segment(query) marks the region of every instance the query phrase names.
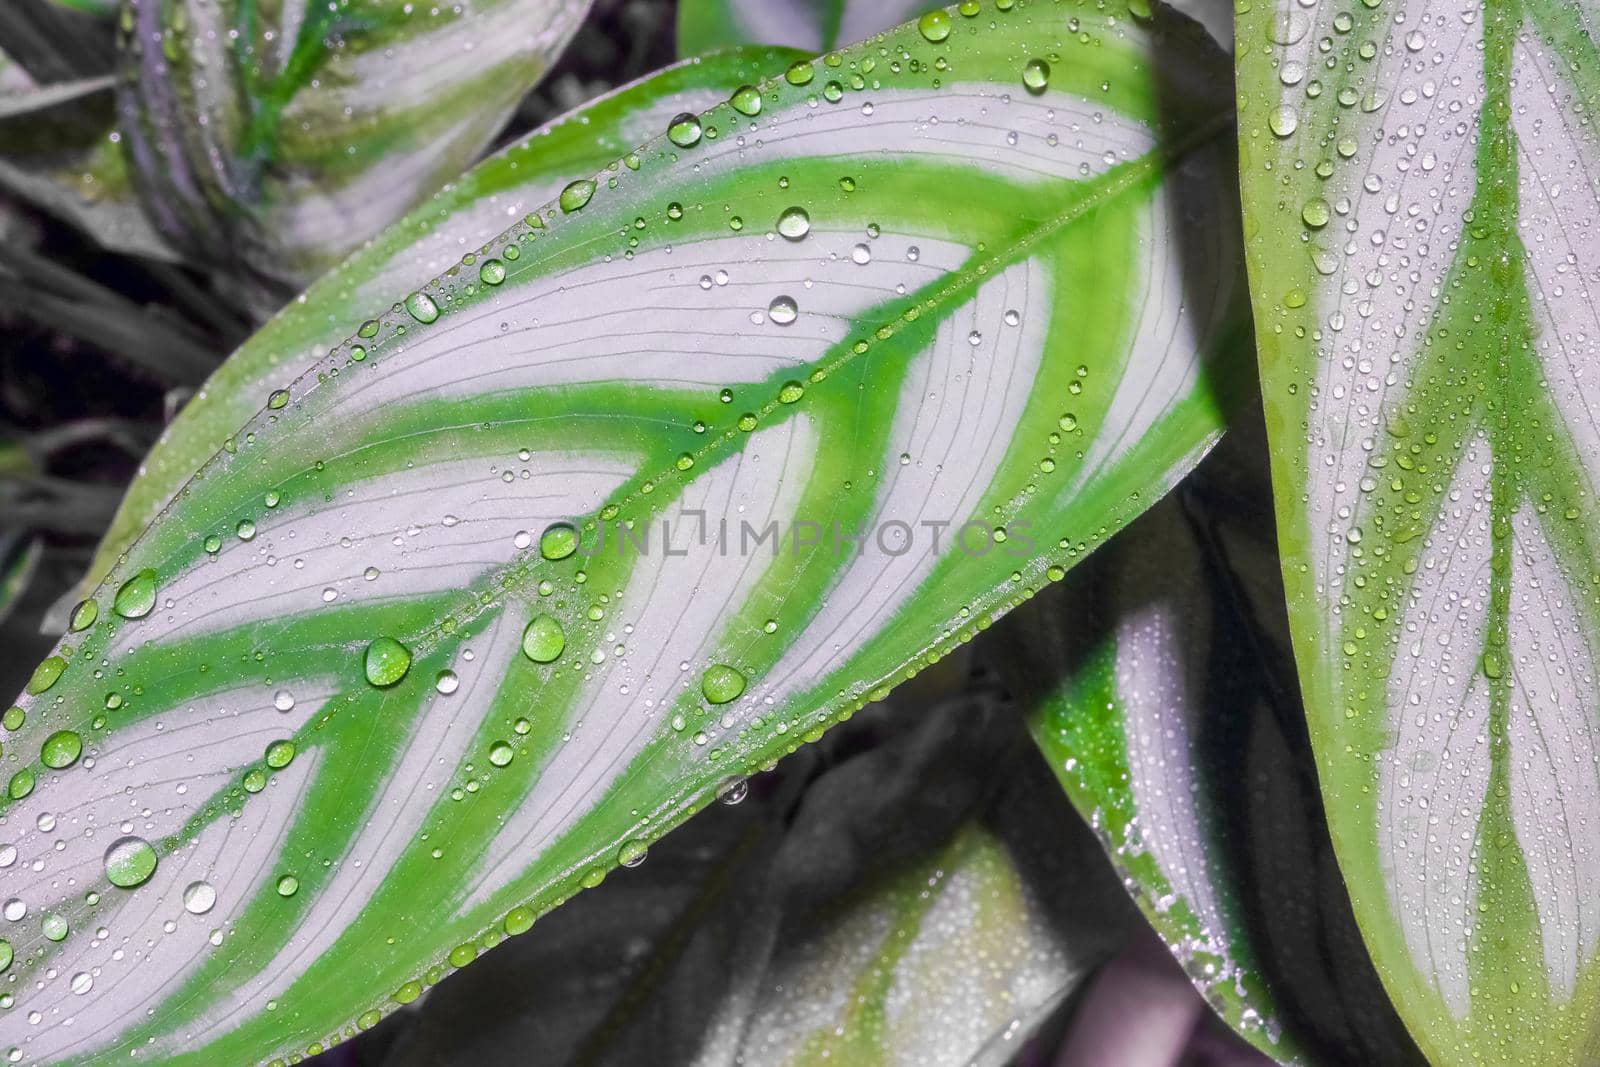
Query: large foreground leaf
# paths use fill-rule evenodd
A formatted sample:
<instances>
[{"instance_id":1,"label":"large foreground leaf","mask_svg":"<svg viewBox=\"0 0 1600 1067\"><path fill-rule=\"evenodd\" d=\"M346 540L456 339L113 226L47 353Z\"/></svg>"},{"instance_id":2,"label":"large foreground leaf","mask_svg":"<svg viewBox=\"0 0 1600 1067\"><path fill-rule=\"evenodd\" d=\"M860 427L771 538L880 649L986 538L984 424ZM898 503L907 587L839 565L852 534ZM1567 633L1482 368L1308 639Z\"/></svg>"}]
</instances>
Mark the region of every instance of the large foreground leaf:
<instances>
[{"instance_id":1,"label":"large foreground leaf","mask_svg":"<svg viewBox=\"0 0 1600 1067\"><path fill-rule=\"evenodd\" d=\"M684 61L580 107L503 149L442 189L292 301L231 356L173 422L132 483L86 578L85 596L199 467L216 452L224 440L261 408L261 399L277 385L313 371L332 348L355 333L369 312L419 288L498 235L508 225L555 197L574 175L595 173L665 127L676 114L703 111L726 99L733 88L755 81L802 56L784 49L750 48Z\"/></svg>"},{"instance_id":2,"label":"large foreground leaf","mask_svg":"<svg viewBox=\"0 0 1600 1067\"><path fill-rule=\"evenodd\" d=\"M276 281L304 283L338 261L464 169L490 141L581 21L589 0L482 0L446 6L371 0L325 3L297 0L264 6L252 0L130 0L121 20L123 67L118 106L123 146L151 221L171 244L223 268L251 271Z\"/></svg>"},{"instance_id":3,"label":"large foreground leaf","mask_svg":"<svg viewBox=\"0 0 1600 1067\"><path fill-rule=\"evenodd\" d=\"M3 876L18 919L0 1036L22 1062L121 1061L132 1051L171 1063L246 1062L318 1048L363 1026L579 890L704 803L724 779L770 762L972 635L1147 506L1213 441L1221 424L1217 355L1235 351L1232 272L1218 266L1227 201L1227 70L1193 27L1072 2L933 19L762 83L586 179L419 292L385 308L298 378L283 381L130 549L6 718L4 829L17 853Z\"/></svg>"},{"instance_id":4,"label":"large foreground leaf","mask_svg":"<svg viewBox=\"0 0 1600 1067\"><path fill-rule=\"evenodd\" d=\"M1393 1067L1421 1061L1367 959L1328 840L1288 646L1261 435L1254 421L1238 428L1181 486L1077 571L997 627L995 643L1014 689L1031 697L1034 735L1076 807L1096 827L1141 909L1208 1001L1233 1028L1280 1063L1337 1065L1371 1063Z\"/></svg>"},{"instance_id":5,"label":"large foreground leaf","mask_svg":"<svg viewBox=\"0 0 1600 1067\"><path fill-rule=\"evenodd\" d=\"M1592 1063L1600 1053L1600 691L1600 392L1599 232L1595 223L1599 86L1593 5L1532 1L1478 5L1399 0L1304 5L1287 1L1254 5L1239 21L1244 173L1250 258L1293 632L1334 840L1372 953L1393 997L1436 1063Z\"/></svg>"}]
</instances>

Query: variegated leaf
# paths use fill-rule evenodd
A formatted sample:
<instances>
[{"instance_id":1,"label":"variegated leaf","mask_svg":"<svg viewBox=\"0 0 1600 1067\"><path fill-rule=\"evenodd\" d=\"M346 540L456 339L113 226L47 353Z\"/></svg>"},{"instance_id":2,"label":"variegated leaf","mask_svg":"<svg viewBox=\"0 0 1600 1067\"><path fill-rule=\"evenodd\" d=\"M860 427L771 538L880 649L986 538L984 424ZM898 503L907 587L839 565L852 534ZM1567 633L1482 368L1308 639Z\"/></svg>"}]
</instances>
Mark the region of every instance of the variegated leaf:
<instances>
[{"instance_id":1,"label":"variegated leaf","mask_svg":"<svg viewBox=\"0 0 1600 1067\"><path fill-rule=\"evenodd\" d=\"M725 778L771 762L986 626L1151 503L1214 441L1239 339L1228 247L1227 76L1221 57L1189 24L1076 2L1011 4L904 28L755 86L585 179L418 292L384 308L297 378L283 380L123 556L11 712L0 825L18 857L0 876L19 909L0 1037L19 1063L120 1061L132 1051L170 1063L248 1062L313 1051L358 1030L584 887L703 804Z\"/></svg>"},{"instance_id":2,"label":"variegated leaf","mask_svg":"<svg viewBox=\"0 0 1600 1067\"><path fill-rule=\"evenodd\" d=\"M1600 648L1600 393L1596 172L1600 66L1592 3L1371 0L1304 5L1286 1L1256 5L1239 18L1239 51L1244 185L1257 330L1279 496L1279 524L1296 650L1334 839L1374 961L1423 1048L1437 1064L1591 1064L1600 1054L1600 700L1595 671Z\"/></svg>"},{"instance_id":3,"label":"variegated leaf","mask_svg":"<svg viewBox=\"0 0 1600 1067\"><path fill-rule=\"evenodd\" d=\"M274 386L314 370L331 349L353 334L370 310L421 287L538 206L551 200L574 175L597 172L664 128L678 113L703 111L726 99L732 90L803 57L785 49L747 48L686 60L590 102L522 138L454 180L288 304L220 367L204 388L181 410L133 481L85 579L84 596L101 581L118 558L228 436L251 417Z\"/></svg>"},{"instance_id":4,"label":"variegated leaf","mask_svg":"<svg viewBox=\"0 0 1600 1067\"><path fill-rule=\"evenodd\" d=\"M748 44L762 44L793 47L814 53L831 50L942 6L929 0L681 0L678 10L678 54L692 55L719 48Z\"/></svg>"},{"instance_id":5,"label":"variegated leaf","mask_svg":"<svg viewBox=\"0 0 1600 1067\"><path fill-rule=\"evenodd\" d=\"M150 219L169 243L214 264L281 282L306 282L344 257L463 170L489 142L581 21L589 0L478 0L437 6L377 0L355 0L334 4L295 0L264 7L253 0L129 0L121 21L122 78L118 107L123 146Z\"/></svg>"},{"instance_id":6,"label":"variegated leaf","mask_svg":"<svg viewBox=\"0 0 1600 1067\"><path fill-rule=\"evenodd\" d=\"M1251 1043L1283 1064L1421 1063L1367 960L1328 840L1293 675L1271 531L1271 503L1259 433L1237 429L1188 480L1076 573L1008 619L997 635L1006 677L1032 700L1033 733L1075 806L1097 829L1145 915L1218 1013Z\"/></svg>"}]
</instances>

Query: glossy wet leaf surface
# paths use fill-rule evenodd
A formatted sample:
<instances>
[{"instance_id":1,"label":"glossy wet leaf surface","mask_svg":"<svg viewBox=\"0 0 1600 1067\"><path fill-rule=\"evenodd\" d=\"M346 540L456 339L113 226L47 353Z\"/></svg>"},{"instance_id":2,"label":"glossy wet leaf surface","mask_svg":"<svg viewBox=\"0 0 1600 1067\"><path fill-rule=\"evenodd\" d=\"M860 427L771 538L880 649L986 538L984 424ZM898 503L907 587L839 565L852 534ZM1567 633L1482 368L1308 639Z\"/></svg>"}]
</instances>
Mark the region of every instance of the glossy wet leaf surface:
<instances>
[{"instance_id":1,"label":"glossy wet leaf surface","mask_svg":"<svg viewBox=\"0 0 1600 1067\"><path fill-rule=\"evenodd\" d=\"M1600 642L1600 538L1595 275L1600 253L1594 210L1596 55L1592 6L1532 2L1457 5L1385 2L1256 5L1239 18L1242 159L1249 253L1291 622L1332 831L1367 943L1398 1007L1435 1063L1584 1063L1596 1057L1600 996L1600 757L1595 661Z\"/></svg>"},{"instance_id":2,"label":"glossy wet leaf surface","mask_svg":"<svg viewBox=\"0 0 1600 1067\"><path fill-rule=\"evenodd\" d=\"M660 135L596 174L573 173L557 197L422 289L366 305L354 334L259 392L256 415L233 432L95 591L100 621L67 639L8 718L2 827L19 858L5 885L31 916L59 916L60 941L28 920L17 937L0 1040L23 1062L120 1062L130 1048L171 1063L249 1062L315 1051L362 1030L623 863L737 777L777 759L974 635L1144 509L1216 440L1240 325L1226 255L1231 230L1226 62L1191 25L1053 2L953 15L939 33L917 25L760 83L759 116L728 103L701 114L702 140L686 150ZM83 756L65 770L39 762L40 746L60 729L80 734ZM541 614L557 621L565 640L554 660L528 654L527 630ZM1036 52L1051 56L1048 86L1029 92L1022 67ZM189 886L204 881L216 896L200 915L183 905ZM795 205L810 219L798 242L775 229Z\"/></svg>"}]
</instances>

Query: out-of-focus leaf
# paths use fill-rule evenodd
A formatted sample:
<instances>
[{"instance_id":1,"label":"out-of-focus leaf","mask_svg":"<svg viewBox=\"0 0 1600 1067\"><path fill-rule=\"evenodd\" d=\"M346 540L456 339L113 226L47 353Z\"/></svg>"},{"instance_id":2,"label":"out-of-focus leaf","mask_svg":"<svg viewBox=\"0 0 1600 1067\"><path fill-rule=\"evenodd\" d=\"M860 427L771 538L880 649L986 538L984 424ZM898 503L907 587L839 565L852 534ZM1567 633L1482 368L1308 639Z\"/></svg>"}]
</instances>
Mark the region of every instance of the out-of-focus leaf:
<instances>
[{"instance_id":1,"label":"out-of-focus leaf","mask_svg":"<svg viewBox=\"0 0 1600 1067\"><path fill-rule=\"evenodd\" d=\"M1144 913L1218 1013L1251 1043L1281 1062L1301 1064L1418 1063L1422 1060L1389 1005L1362 947L1327 836L1288 647L1261 434L1239 429L1181 486L1059 586L1036 598L1003 624L1006 676L1033 701L1033 733L1075 806L1095 825Z\"/></svg>"},{"instance_id":2,"label":"out-of-focus leaf","mask_svg":"<svg viewBox=\"0 0 1600 1067\"><path fill-rule=\"evenodd\" d=\"M330 267L459 173L486 147L580 22L589 0L478 0L450 5L363 0L334 4L294 0L266 7L251 0L130 0L122 21L123 78L117 98L123 144L146 211L169 243L218 266L290 284L304 283Z\"/></svg>"},{"instance_id":3,"label":"out-of-focus leaf","mask_svg":"<svg viewBox=\"0 0 1600 1067\"><path fill-rule=\"evenodd\" d=\"M1562 1065L1600 1063L1600 390L1600 229L1596 192L1600 163L1600 59L1593 3L1446 4L1425 0L1304 4L1282 0L1242 8L1238 26L1244 204L1289 614L1328 816L1357 916L1380 974L1421 1045L1436 1064Z\"/></svg>"},{"instance_id":4,"label":"out-of-focus leaf","mask_svg":"<svg viewBox=\"0 0 1600 1067\"><path fill-rule=\"evenodd\" d=\"M615 867L708 801L726 778L769 764L972 636L1146 508L1215 442L1239 352L1227 65L1194 26L1175 17L1061 1L907 26L836 57L842 77L871 65L858 90L833 83L833 64L804 64L694 118L562 194L419 292L371 309L371 319L298 378L281 381L121 559L8 718L2 823L20 857L5 886L40 921L13 928L12 1009L0 1014L0 1041L30 1062L123 1062L131 1049L170 1064L242 1063L307 1052L360 1030Z\"/></svg>"},{"instance_id":5,"label":"out-of-focus leaf","mask_svg":"<svg viewBox=\"0 0 1600 1067\"><path fill-rule=\"evenodd\" d=\"M802 54L779 49L750 48L685 61L582 106L502 150L445 187L291 302L221 366L200 393L185 405L131 485L85 579L84 595L101 581L122 553L229 435L256 413L273 386L312 371L335 346L352 335L367 315L456 266L518 219L551 200L574 175L597 172L658 132L678 113L703 111L724 100L733 89L786 66Z\"/></svg>"},{"instance_id":6,"label":"out-of-focus leaf","mask_svg":"<svg viewBox=\"0 0 1600 1067\"><path fill-rule=\"evenodd\" d=\"M678 54L695 55L715 49L750 44L760 44L793 47L817 54L863 38L942 6L929 0L682 0L678 8Z\"/></svg>"},{"instance_id":7,"label":"out-of-focus leaf","mask_svg":"<svg viewBox=\"0 0 1600 1067\"><path fill-rule=\"evenodd\" d=\"M11 613L18 599L26 589L39 564L44 546L40 538L28 532L0 527L0 621L4 621ZM1 481L6 475L0 474Z\"/></svg>"},{"instance_id":8,"label":"out-of-focus leaf","mask_svg":"<svg viewBox=\"0 0 1600 1067\"><path fill-rule=\"evenodd\" d=\"M550 1062L604 1067L645 1062L665 1067L811 1062L821 1055L845 1064L961 1064L1005 1062L1025 1040L1040 1015L1070 992L1084 973L1120 945L1132 914L1093 837L1070 809L1029 743L1016 710L980 693L931 705L915 698L873 707L797 759L758 779L738 807L715 805L659 844L639 870L626 870L435 990L411 1023L400 1023L386 1067L518 1065L535 1041ZM838 1023L846 1024L851 1045L839 1048Z\"/></svg>"},{"instance_id":9,"label":"out-of-focus leaf","mask_svg":"<svg viewBox=\"0 0 1600 1067\"><path fill-rule=\"evenodd\" d=\"M110 75L114 65L114 35L106 4L88 3L68 3L63 0L6 0L0 7L0 53L17 63L36 83L46 84Z\"/></svg>"},{"instance_id":10,"label":"out-of-focus leaf","mask_svg":"<svg viewBox=\"0 0 1600 1067\"><path fill-rule=\"evenodd\" d=\"M138 204L126 175L121 151L113 139L114 104L112 75L106 75L41 85L9 78L10 86L0 92L0 191L78 227L108 249L167 260L177 257L156 233Z\"/></svg>"}]
</instances>

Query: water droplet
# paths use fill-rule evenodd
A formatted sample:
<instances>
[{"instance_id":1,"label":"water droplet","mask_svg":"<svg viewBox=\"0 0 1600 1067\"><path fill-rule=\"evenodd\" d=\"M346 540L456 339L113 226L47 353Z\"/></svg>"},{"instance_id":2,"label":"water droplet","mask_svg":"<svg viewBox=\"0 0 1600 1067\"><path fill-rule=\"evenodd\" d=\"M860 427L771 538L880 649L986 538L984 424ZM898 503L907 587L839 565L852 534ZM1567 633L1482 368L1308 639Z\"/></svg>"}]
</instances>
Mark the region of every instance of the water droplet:
<instances>
[{"instance_id":1,"label":"water droplet","mask_svg":"<svg viewBox=\"0 0 1600 1067\"><path fill-rule=\"evenodd\" d=\"M287 712L293 709L296 703L292 693L287 690L278 690L274 697L274 705L275 709L281 712Z\"/></svg>"},{"instance_id":2,"label":"water droplet","mask_svg":"<svg viewBox=\"0 0 1600 1067\"><path fill-rule=\"evenodd\" d=\"M8 898L0 912L8 922L20 922L27 914L27 904L19 898Z\"/></svg>"},{"instance_id":3,"label":"water droplet","mask_svg":"<svg viewBox=\"0 0 1600 1067\"><path fill-rule=\"evenodd\" d=\"M31 769L23 768L14 773L8 782L7 793L11 799L16 800L27 796L33 791L35 784L35 777Z\"/></svg>"},{"instance_id":4,"label":"water droplet","mask_svg":"<svg viewBox=\"0 0 1600 1067\"><path fill-rule=\"evenodd\" d=\"M106 874L112 885L122 888L134 888L146 882L155 871L158 861L154 848L142 838L130 835L118 839L107 850L104 858Z\"/></svg>"},{"instance_id":5,"label":"water droplet","mask_svg":"<svg viewBox=\"0 0 1600 1067\"><path fill-rule=\"evenodd\" d=\"M864 243L859 243L853 246L851 253L851 258L854 263L858 265L866 265L871 262L872 256L870 246Z\"/></svg>"},{"instance_id":6,"label":"water droplet","mask_svg":"<svg viewBox=\"0 0 1600 1067\"><path fill-rule=\"evenodd\" d=\"M40 695L54 686L66 669L66 660L60 656L50 656L37 665L25 689L31 695Z\"/></svg>"},{"instance_id":7,"label":"water droplet","mask_svg":"<svg viewBox=\"0 0 1600 1067\"><path fill-rule=\"evenodd\" d=\"M92 599L86 599L79 602L73 609L70 617L69 626L72 632L82 632L94 624L98 617L98 603Z\"/></svg>"},{"instance_id":8,"label":"water droplet","mask_svg":"<svg viewBox=\"0 0 1600 1067\"><path fill-rule=\"evenodd\" d=\"M264 761L269 768L276 769L281 769L289 765L295 757L297 749L294 743L290 740L280 739L269 744L264 754Z\"/></svg>"},{"instance_id":9,"label":"water droplet","mask_svg":"<svg viewBox=\"0 0 1600 1067\"><path fill-rule=\"evenodd\" d=\"M270 393L268 398L267 407L272 410L281 410L286 406L290 398L290 392L286 389L278 389Z\"/></svg>"},{"instance_id":10,"label":"water droplet","mask_svg":"<svg viewBox=\"0 0 1600 1067\"><path fill-rule=\"evenodd\" d=\"M214 886L204 881L196 881L189 884L184 890L183 899L185 910L192 914L199 915L207 913L215 906L217 896Z\"/></svg>"},{"instance_id":11,"label":"water droplet","mask_svg":"<svg viewBox=\"0 0 1600 1067\"><path fill-rule=\"evenodd\" d=\"M702 694L709 703L717 705L728 703L738 698L746 689L746 678L739 670L724 664L714 664L705 671L701 681Z\"/></svg>"},{"instance_id":12,"label":"water droplet","mask_svg":"<svg viewBox=\"0 0 1600 1067\"><path fill-rule=\"evenodd\" d=\"M513 761L515 754L514 748L507 742L502 740L492 743L489 752L489 762L496 767L505 767Z\"/></svg>"},{"instance_id":13,"label":"water droplet","mask_svg":"<svg viewBox=\"0 0 1600 1067\"><path fill-rule=\"evenodd\" d=\"M554 523L545 529L540 538L540 553L546 560L557 561L571 556L576 550L578 543L578 537L576 529L568 523Z\"/></svg>"},{"instance_id":14,"label":"water droplet","mask_svg":"<svg viewBox=\"0 0 1600 1067\"><path fill-rule=\"evenodd\" d=\"M804 208L797 206L793 206L784 210L780 215L777 222L777 231L784 237L793 241L798 241L802 239L810 232L810 221L808 212Z\"/></svg>"},{"instance_id":15,"label":"water droplet","mask_svg":"<svg viewBox=\"0 0 1600 1067\"><path fill-rule=\"evenodd\" d=\"M1269 119L1269 125L1273 133L1279 137L1286 138L1292 135L1298 127L1298 112L1290 105L1281 105L1272 114Z\"/></svg>"},{"instance_id":16,"label":"water droplet","mask_svg":"<svg viewBox=\"0 0 1600 1067\"><path fill-rule=\"evenodd\" d=\"M1307 226L1316 229L1326 226L1330 219L1329 206L1326 201L1319 198L1307 202L1304 206L1302 212L1302 219Z\"/></svg>"},{"instance_id":17,"label":"water droplet","mask_svg":"<svg viewBox=\"0 0 1600 1067\"><path fill-rule=\"evenodd\" d=\"M559 658L565 649L566 637L560 622L549 614L539 614L530 621L525 629L522 641L523 652L531 660L538 663L550 663Z\"/></svg>"},{"instance_id":18,"label":"water droplet","mask_svg":"<svg viewBox=\"0 0 1600 1067\"><path fill-rule=\"evenodd\" d=\"M249 519L243 519L237 524L236 533L239 539L247 542L254 539L257 531L255 523Z\"/></svg>"},{"instance_id":19,"label":"water droplet","mask_svg":"<svg viewBox=\"0 0 1600 1067\"><path fill-rule=\"evenodd\" d=\"M790 84L796 86L803 86L809 84L814 76L814 70L812 64L809 60L798 60L789 66L785 73L785 80Z\"/></svg>"},{"instance_id":20,"label":"water droplet","mask_svg":"<svg viewBox=\"0 0 1600 1067\"><path fill-rule=\"evenodd\" d=\"M70 932L70 926L67 920L59 914L49 913L44 916L41 923L42 932L47 939L53 942L59 942L64 940Z\"/></svg>"},{"instance_id":21,"label":"water droplet","mask_svg":"<svg viewBox=\"0 0 1600 1067\"><path fill-rule=\"evenodd\" d=\"M428 294L420 292L414 292L405 299L404 305L409 314L419 323L426 324L434 322L439 317L439 310L435 302Z\"/></svg>"},{"instance_id":22,"label":"water droplet","mask_svg":"<svg viewBox=\"0 0 1600 1067\"><path fill-rule=\"evenodd\" d=\"M798 306L795 300L788 296L777 296L770 302L768 309L768 315L772 322L778 325L789 325L796 321L798 313Z\"/></svg>"},{"instance_id":23,"label":"water droplet","mask_svg":"<svg viewBox=\"0 0 1600 1067\"><path fill-rule=\"evenodd\" d=\"M926 40L932 43L942 42L948 38L952 29L952 24L949 14L945 11L937 9L923 14L918 22L918 30Z\"/></svg>"},{"instance_id":24,"label":"water droplet","mask_svg":"<svg viewBox=\"0 0 1600 1067\"><path fill-rule=\"evenodd\" d=\"M564 213L571 213L581 210L590 202L596 190L596 183L589 179L579 179L568 184L561 192L559 196L559 206Z\"/></svg>"},{"instance_id":25,"label":"water droplet","mask_svg":"<svg viewBox=\"0 0 1600 1067\"><path fill-rule=\"evenodd\" d=\"M703 135L703 128L697 116L691 113L685 112L677 115L670 121L667 132L668 139L680 148L690 148L699 143Z\"/></svg>"},{"instance_id":26,"label":"water droplet","mask_svg":"<svg viewBox=\"0 0 1600 1067\"><path fill-rule=\"evenodd\" d=\"M1050 68L1047 62L1040 59L1030 59L1024 66L1022 72L1022 79L1025 86L1030 93L1036 95L1042 94L1048 87L1050 75Z\"/></svg>"},{"instance_id":27,"label":"water droplet","mask_svg":"<svg viewBox=\"0 0 1600 1067\"><path fill-rule=\"evenodd\" d=\"M294 896L297 892L300 884L297 877L291 874L286 874L277 879L276 890L280 897L288 898Z\"/></svg>"},{"instance_id":28,"label":"water droplet","mask_svg":"<svg viewBox=\"0 0 1600 1067\"><path fill-rule=\"evenodd\" d=\"M61 730L50 735L42 744L40 758L44 765L53 769L64 769L73 765L80 758L82 751L82 741L80 735L73 731Z\"/></svg>"},{"instance_id":29,"label":"water droplet","mask_svg":"<svg viewBox=\"0 0 1600 1067\"><path fill-rule=\"evenodd\" d=\"M622 866L628 868L636 868L644 862L647 856L647 846L645 842L637 840L628 840L621 845L618 852L618 863Z\"/></svg>"},{"instance_id":30,"label":"water droplet","mask_svg":"<svg viewBox=\"0 0 1600 1067\"><path fill-rule=\"evenodd\" d=\"M369 644L365 654L365 672L368 682L377 687L387 687L396 684L406 676L413 656L408 648L392 637L381 636Z\"/></svg>"},{"instance_id":31,"label":"water droplet","mask_svg":"<svg viewBox=\"0 0 1600 1067\"><path fill-rule=\"evenodd\" d=\"M804 387L800 382L791 380L781 386L778 395L778 400L784 404L792 404L798 402L804 395Z\"/></svg>"},{"instance_id":32,"label":"water droplet","mask_svg":"<svg viewBox=\"0 0 1600 1067\"><path fill-rule=\"evenodd\" d=\"M752 86L747 84L739 87L731 96L729 102L736 111L748 117L754 117L760 113L762 106L762 99L759 90Z\"/></svg>"},{"instance_id":33,"label":"water droplet","mask_svg":"<svg viewBox=\"0 0 1600 1067\"><path fill-rule=\"evenodd\" d=\"M132 619L141 618L149 614L155 605L157 592L157 576L153 569L145 569L136 573L119 588L113 600L113 610L122 617Z\"/></svg>"},{"instance_id":34,"label":"water droplet","mask_svg":"<svg viewBox=\"0 0 1600 1067\"><path fill-rule=\"evenodd\" d=\"M506 270L503 262L495 258L490 258L481 265L479 272L479 278L484 284L496 286L504 282L506 275Z\"/></svg>"},{"instance_id":35,"label":"water droplet","mask_svg":"<svg viewBox=\"0 0 1600 1067\"><path fill-rule=\"evenodd\" d=\"M447 669L439 672L436 678L435 685L436 691L444 695L454 694L459 689L459 679L455 672Z\"/></svg>"}]
</instances>

